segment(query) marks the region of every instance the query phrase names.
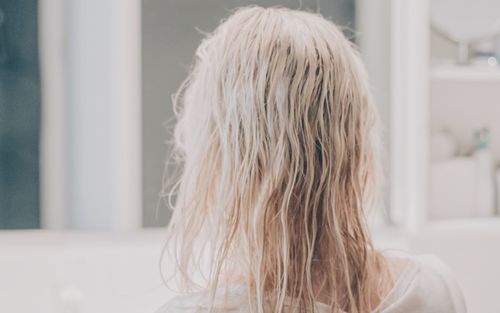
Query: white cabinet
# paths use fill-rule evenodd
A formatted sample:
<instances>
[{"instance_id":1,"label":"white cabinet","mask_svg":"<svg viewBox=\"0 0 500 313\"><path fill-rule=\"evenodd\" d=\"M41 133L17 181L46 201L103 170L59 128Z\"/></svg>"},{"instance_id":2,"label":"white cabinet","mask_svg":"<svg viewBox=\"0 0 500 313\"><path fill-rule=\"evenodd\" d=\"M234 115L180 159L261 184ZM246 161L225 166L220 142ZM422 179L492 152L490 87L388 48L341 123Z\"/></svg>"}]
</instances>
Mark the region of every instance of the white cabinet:
<instances>
[{"instance_id":1,"label":"white cabinet","mask_svg":"<svg viewBox=\"0 0 500 313\"><path fill-rule=\"evenodd\" d=\"M458 153L463 156L470 154L474 145L474 132L484 128L489 128L491 151L496 163L500 160L500 68L494 64L494 59L490 60L491 64L460 66L450 62L434 62L431 51L430 1L426 0L401 1L393 0L391 4L391 120L390 126L391 144L391 210L397 225L416 234L434 222L431 201L440 190L436 190L437 184L432 182L433 176L431 171L435 164L431 162L431 137L433 133L445 130L457 139ZM485 189L471 178L472 186L481 192ZM469 218L466 223L483 223L483 219ZM457 184L461 182L450 178L450 184ZM439 224L446 223L451 218L439 221ZM449 212L453 212L454 208L446 208ZM491 214L493 220L497 219L495 214ZM469 211L474 212L475 208L471 207ZM431 185L435 188L431 193ZM459 192L456 197L463 196Z\"/></svg>"}]
</instances>

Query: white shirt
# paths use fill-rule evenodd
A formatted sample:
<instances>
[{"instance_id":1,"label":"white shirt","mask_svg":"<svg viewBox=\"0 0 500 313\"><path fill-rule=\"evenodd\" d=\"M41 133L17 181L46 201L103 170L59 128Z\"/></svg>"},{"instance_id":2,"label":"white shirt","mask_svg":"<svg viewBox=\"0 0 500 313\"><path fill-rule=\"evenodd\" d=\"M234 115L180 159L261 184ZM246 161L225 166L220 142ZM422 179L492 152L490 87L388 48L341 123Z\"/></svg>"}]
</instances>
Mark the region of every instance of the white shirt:
<instances>
[{"instance_id":1,"label":"white shirt","mask_svg":"<svg viewBox=\"0 0 500 313\"><path fill-rule=\"evenodd\" d=\"M466 307L462 293L448 266L439 259L431 255L409 256L408 263L400 274L393 287L387 295L373 312L380 313L466 313ZM207 294L201 293L193 293L173 298L155 313L208 313L208 308L204 305ZM220 313L251 313L245 303L247 293L244 285L236 285L229 289L224 309L219 308L213 312ZM329 307L321 303L317 303L318 313L329 313Z\"/></svg>"}]
</instances>

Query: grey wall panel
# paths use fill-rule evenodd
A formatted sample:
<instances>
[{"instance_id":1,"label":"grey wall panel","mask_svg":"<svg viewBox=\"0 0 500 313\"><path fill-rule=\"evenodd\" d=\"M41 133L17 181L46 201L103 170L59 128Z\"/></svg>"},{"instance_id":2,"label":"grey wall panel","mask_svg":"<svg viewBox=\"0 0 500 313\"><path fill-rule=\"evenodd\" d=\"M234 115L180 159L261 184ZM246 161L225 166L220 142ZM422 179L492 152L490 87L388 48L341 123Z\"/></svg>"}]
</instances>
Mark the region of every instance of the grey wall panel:
<instances>
[{"instance_id":1,"label":"grey wall panel","mask_svg":"<svg viewBox=\"0 0 500 313\"><path fill-rule=\"evenodd\" d=\"M157 226L167 224L169 213L165 205L158 201L164 167L164 163L169 152L166 141L171 139L171 127L173 123L172 104L170 98L185 77L194 52L202 37L195 28L207 31L213 30L222 18L227 17L232 8L252 4L267 6L280 5L292 8L298 8L301 2L303 8L316 11L319 5L321 13L338 24L352 28L354 27L354 0L331 0L327 1L307 0L256 1L230 0L212 0L208 1L194 0L143 0L143 40L142 44L143 72L143 216L144 226Z\"/></svg>"}]
</instances>

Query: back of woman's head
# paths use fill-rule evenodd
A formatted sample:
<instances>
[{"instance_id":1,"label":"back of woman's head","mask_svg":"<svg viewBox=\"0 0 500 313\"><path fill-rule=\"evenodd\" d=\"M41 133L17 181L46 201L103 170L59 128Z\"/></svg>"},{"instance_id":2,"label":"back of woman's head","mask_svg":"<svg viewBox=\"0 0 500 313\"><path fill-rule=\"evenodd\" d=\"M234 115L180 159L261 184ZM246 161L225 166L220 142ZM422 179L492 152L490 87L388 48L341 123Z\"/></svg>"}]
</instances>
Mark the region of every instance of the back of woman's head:
<instances>
[{"instance_id":1,"label":"back of woman's head","mask_svg":"<svg viewBox=\"0 0 500 313\"><path fill-rule=\"evenodd\" d=\"M203 40L196 52L194 67L174 99L178 120L175 131L176 150L182 161L183 171L175 190L176 200L170 231L179 274L188 283L204 250L210 251L210 269L206 287L212 292L239 277L247 284L252 312L281 312L288 302L302 312L312 312L320 294L326 295L327 302L334 312L341 308L350 312L365 312L369 310L370 269L376 262L364 222L364 211L371 205L375 192L377 174L374 141L375 113L362 64L352 44L334 24L316 14L282 8L249 7L239 9Z\"/></svg>"}]
</instances>

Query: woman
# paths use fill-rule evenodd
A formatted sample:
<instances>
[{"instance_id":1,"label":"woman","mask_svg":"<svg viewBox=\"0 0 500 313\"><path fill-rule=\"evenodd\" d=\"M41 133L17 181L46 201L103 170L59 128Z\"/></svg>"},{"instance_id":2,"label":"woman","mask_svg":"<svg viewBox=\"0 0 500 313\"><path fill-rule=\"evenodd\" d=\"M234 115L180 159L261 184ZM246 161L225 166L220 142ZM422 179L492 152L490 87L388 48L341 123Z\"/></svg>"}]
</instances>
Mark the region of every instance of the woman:
<instances>
[{"instance_id":1,"label":"woman","mask_svg":"<svg viewBox=\"0 0 500 313\"><path fill-rule=\"evenodd\" d=\"M446 267L437 258L384 255L373 248L365 221L365 212L376 203L378 173L376 115L365 72L356 50L335 25L316 14L282 8L249 7L239 9L202 42L196 52L194 67L174 99L179 119L175 131L176 146L183 164L183 172L178 184L175 208L170 227L169 251L176 258L176 271L188 292L194 284L195 269L208 263L208 274L200 291L177 297L166 304L159 312L249 312L261 313L302 312L441 312L465 312L462 296Z\"/></svg>"}]
</instances>

